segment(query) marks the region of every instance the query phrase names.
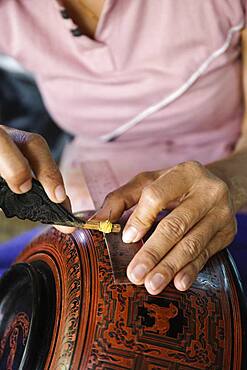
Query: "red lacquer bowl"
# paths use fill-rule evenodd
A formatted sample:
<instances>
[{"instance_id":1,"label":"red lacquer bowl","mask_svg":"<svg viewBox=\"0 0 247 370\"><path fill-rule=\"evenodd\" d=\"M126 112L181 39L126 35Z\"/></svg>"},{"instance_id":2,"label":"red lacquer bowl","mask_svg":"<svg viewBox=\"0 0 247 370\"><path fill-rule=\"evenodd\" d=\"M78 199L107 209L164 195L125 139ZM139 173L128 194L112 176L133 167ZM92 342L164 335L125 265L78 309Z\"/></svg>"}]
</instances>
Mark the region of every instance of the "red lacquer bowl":
<instances>
[{"instance_id":1,"label":"red lacquer bowl","mask_svg":"<svg viewBox=\"0 0 247 370\"><path fill-rule=\"evenodd\" d=\"M9 271L0 283L0 350L1 362L0 369L20 369L21 360L25 365L24 370L49 369L53 370L78 369L144 369L158 370L163 369L208 369L213 370L246 369L245 348L246 313L243 296L234 267L228 252L221 253L210 260L190 290L186 292L178 292L171 283L161 295L150 296L144 288L131 285L116 283L112 271L112 266L105 240L102 233L78 230L72 235L65 235L52 228L48 228L27 247L17 260L18 264ZM32 298L25 297L27 304L11 306L11 300L15 300L21 278L17 278L12 270L17 268L24 269L29 277L26 289L32 291ZM25 334L23 324L16 319L21 313L25 314L29 323ZM40 356L34 356L34 347ZM6 365L9 358L10 367Z\"/></svg>"}]
</instances>

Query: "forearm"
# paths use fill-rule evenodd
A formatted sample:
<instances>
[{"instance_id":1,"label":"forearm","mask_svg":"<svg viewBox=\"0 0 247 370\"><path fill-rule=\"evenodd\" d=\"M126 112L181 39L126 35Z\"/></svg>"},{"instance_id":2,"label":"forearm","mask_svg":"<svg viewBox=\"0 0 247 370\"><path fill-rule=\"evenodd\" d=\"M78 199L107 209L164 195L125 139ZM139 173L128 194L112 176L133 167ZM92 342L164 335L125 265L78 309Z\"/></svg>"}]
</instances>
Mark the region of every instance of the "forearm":
<instances>
[{"instance_id":1,"label":"forearm","mask_svg":"<svg viewBox=\"0 0 247 370\"><path fill-rule=\"evenodd\" d=\"M247 204L247 135L243 134L240 139L236 146L235 150L230 156L226 158L210 164L207 167L210 171L220 178L226 182L230 190L232 197L234 208L236 212Z\"/></svg>"}]
</instances>

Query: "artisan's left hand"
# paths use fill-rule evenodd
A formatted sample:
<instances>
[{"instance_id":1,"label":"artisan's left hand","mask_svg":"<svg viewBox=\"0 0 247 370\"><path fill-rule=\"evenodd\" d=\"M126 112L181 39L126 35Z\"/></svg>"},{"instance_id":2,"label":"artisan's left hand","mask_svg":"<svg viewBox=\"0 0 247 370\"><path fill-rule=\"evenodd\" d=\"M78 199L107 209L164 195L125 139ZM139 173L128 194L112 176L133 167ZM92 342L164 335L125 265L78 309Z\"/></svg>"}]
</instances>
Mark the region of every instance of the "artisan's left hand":
<instances>
[{"instance_id":1,"label":"artisan's left hand","mask_svg":"<svg viewBox=\"0 0 247 370\"><path fill-rule=\"evenodd\" d=\"M130 217L123 232L123 240L127 243L139 241L147 232L155 221L160 211L169 207L172 202L177 204L172 212L160 221L155 230L128 266L127 273L129 280L136 285L140 285L144 283L147 290L150 294L158 294L174 279L175 287L182 291L187 290L192 284L198 274L210 257L227 246L234 238L236 231L236 223L233 204L230 191L226 183L197 162L192 161L181 164L167 171L148 172L139 175L130 182L107 196L102 209L99 213L99 217L105 217L111 209L113 219L117 219L127 209L136 205L134 212Z\"/></svg>"}]
</instances>

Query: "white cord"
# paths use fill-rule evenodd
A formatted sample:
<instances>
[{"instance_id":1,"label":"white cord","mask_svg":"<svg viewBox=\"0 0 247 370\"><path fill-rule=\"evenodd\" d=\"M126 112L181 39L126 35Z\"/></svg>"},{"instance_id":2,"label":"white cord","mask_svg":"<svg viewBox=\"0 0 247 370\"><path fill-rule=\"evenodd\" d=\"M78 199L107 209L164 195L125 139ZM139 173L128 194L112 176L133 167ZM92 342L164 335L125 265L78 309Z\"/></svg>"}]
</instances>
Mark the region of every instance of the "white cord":
<instances>
[{"instance_id":1,"label":"white cord","mask_svg":"<svg viewBox=\"0 0 247 370\"><path fill-rule=\"evenodd\" d=\"M219 57L225 53L231 44L234 33L239 32L244 26L244 22L240 22L242 23L234 27L229 30L227 35L226 40L222 47L209 56L201 65L181 87L171 94L163 99L159 102L154 105L152 105L140 113L132 119L109 133L101 136L100 135L99 139L104 142L109 142L114 140L125 133L127 131L134 127L145 119L173 102L184 94L199 78L208 68L210 64L214 61Z\"/></svg>"},{"instance_id":2,"label":"white cord","mask_svg":"<svg viewBox=\"0 0 247 370\"><path fill-rule=\"evenodd\" d=\"M1 68L7 71L22 74L29 74L16 60L8 56L4 55L0 53L0 68Z\"/></svg>"}]
</instances>

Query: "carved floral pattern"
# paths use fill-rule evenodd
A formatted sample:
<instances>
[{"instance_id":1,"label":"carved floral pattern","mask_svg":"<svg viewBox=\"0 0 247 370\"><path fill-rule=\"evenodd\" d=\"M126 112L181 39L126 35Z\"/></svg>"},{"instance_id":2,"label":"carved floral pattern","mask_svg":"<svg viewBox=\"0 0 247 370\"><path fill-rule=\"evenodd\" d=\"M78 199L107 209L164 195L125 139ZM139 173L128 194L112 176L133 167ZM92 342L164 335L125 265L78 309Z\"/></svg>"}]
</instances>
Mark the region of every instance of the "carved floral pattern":
<instances>
[{"instance_id":1,"label":"carved floral pattern","mask_svg":"<svg viewBox=\"0 0 247 370\"><path fill-rule=\"evenodd\" d=\"M0 362L2 357L6 350L7 345L9 348L9 352L6 365L6 370L13 370L13 366L16 353L18 346L18 339L20 338L23 346L25 346L29 331L30 324L30 320L27 314L23 312L19 312L11 321L8 325L3 335L2 339L0 343Z\"/></svg>"},{"instance_id":2,"label":"carved floral pattern","mask_svg":"<svg viewBox=\"0 0 247 370\"><path fill-rule=\"evenodd\" d=\"M130 284L116 284L113 277L111 263L106 245L102 234L98 232L78 231L71 236L62 234L51 228L28 247L19 260L22 261L45 260L53 270L57 286L57 323L54 330L54 344L50 352L46 369L97 370L105 369L128 369L145 370L177 369L186 370L191 366L195 369L229 370L230 358L236 365L235 370L241 369L241 355L242 337L240 312L234 280L229 267L229 262L224 253L211 260L200 274L198 279L188 292L179 292L170 284L162 294L155 297L148 294L143 287L135 287Z\"/></svg>"}]
</instances>

